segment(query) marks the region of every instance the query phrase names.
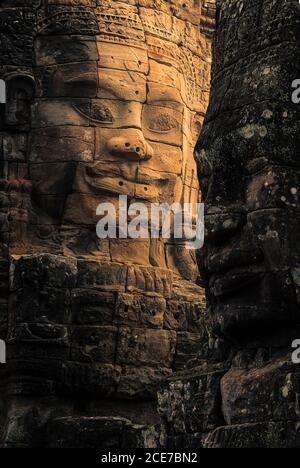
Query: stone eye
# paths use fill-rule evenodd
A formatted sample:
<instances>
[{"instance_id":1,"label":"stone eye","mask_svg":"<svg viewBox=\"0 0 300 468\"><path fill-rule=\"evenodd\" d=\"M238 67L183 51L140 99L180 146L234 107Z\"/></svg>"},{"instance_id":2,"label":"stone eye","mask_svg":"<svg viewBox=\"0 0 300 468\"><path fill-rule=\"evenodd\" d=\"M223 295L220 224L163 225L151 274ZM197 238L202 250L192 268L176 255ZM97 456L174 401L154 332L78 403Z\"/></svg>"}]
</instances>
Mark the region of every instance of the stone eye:
<instances>
[{"instance_id":1,"label":"stone eye","mask_svg":"<svg viewBox=\"0 0 300 468\"><path fill-rule=\"evenodd\" d=\"M98 123L106 124L110 124L112 123L114 119L112 114L108 107L102 104L94 103L93 102L92 106L84 104L82 105L78 105L74 106L77 111L81 114L88 119Z\"/></svg>"},{"instance_id":2,"label":"stone eye","mask_svg":"<svg viewBox=\"0 0 300 468\"><path fill-rule=\"evenodd\" d=\"M102 123L112 123L114 119L112 114L108 107L102 104L93 104L91 110L91 119Z\"/></svg>"},{"instance_id":3,"label":"stone eye","mask_svg":"<svg viewBox=\"0 0 300 468\"><path fill-rule=\"evenodd\" d=\"M149 130L160 133L166 133L171 131L178 127L178 123L177 122L173 117L168 114L161 114L156 117L151 119L148 126Z\"/></svg>"}]
</instances>

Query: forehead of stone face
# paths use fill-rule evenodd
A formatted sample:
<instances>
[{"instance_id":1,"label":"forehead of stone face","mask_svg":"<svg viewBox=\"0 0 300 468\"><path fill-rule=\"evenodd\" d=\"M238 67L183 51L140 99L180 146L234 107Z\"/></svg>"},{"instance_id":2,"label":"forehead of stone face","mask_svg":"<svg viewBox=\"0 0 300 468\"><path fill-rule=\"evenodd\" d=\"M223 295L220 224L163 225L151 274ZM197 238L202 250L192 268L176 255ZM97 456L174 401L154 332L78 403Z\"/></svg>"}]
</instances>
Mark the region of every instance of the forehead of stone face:
<instances>
[{"instance_id":1,"label":"forehead of stone face","mask_svg":"<svg viewBox=\"0 0 300 468\"><path fill-rule=\"evenodd\" d=\"M100 77L100 82L107 81L107 76L110 72L103 73L102 68L120 70L124 71L115 79L116 85L129 71L147 75L148 89L148 96L151 101L155 93L158 101L166 94L166 100L189 102L191 109L201 112L206 105L207 96L202 94L204 81L209 81L209 64L205 68L197 54L200 42L199 15L197 26L182 18L177 14L183 6L178 2L166 2L144 1L125 3L116 1L102 0L96 10L96 14L99 26L99 33L97 37L97 43L99 55ZM173 8L176 3L178 8ZM101 80L101 74L105 77Z\"/></svg>"},{"instance_id":2,"label":"forehead of stone face","mask_svg":"<svg viewBox=\"0 0 300 468\"><path fill-rule=\"evenodd\" d=\"M139 72L127 70L120 70L109 68L99 68L98 72L99 80L99 86L98 97L105 99L113 99L127 101L137 101L142 103L146 102L147 96L147 78L146 74Z\"/></svg>"},{"instance_id":3,"label":"forehead of stone face","mask_svg":"<svg viewBox=\"0 0 300 468\"><path fill-rule=\"evenodd\" d=\"M97 44L99 55L99 68L107 68L119 70L124 70L132 72L138 72L147 75L149 70L149 63L147 49L145 48L134 47L126 44L108 43L102 41L98 39Z\"/></svg>"},{"instance_id":4,"label":"forehead of stone face","mask_svg":"<svg viewBox=\"0 0 300 468\"><path fill-rule=\"evenodd\" d=\"M41 8L38 13L38 36L35 42L36 63L38 67L47 69L47 75L54 73L55 77L46 83L51 88L48 95L80 97L78 84L82 84L82 96L93 97L97 79L99 83L98 97L130 100L145 101L148 86L148 100L183 102L193 111L204 113L207 99L203 89L203 83L208 82L209 65L204 63L197 54L197 37L200 38L199 26L188 21L179 14L183 7L177 2L158 2L140 1L120 2L116 0L77 0L49 0L46 8Z\"/></svg>"},{"instance_id":5,"label":"forehead of stone face","mask_svg":"<svg viewBox=\"0 0 300 468\"><path fill-rule=\"evenodd\" d=\"M35 42L35 58L37 66L48 66L69 63L73 63L93 61L98 61L98 52L96 42L94 36L82 35L54 35L48 36L40 35Z\"/></svg>"},{"instance_id":6,"label":"forehead of stone face","mask_svg":"<svg viewBox=\"0 0 300 468\"><path fill-rule=\"evenodd\" d=\"M35 42L35 49L36 75L44 96L61 97L65 96L76 97L96 97L98 85L97 67L98 59L98 52L95 38L87 35L56 35L46 36L40 35Z\"/></svg>"},{"instance_id":7,"label":"forehead of stone face","mask_svg":"<svg viewBox=\"0 0 300 468\"><path fill-rule=\"evenodd\" d=\"M136 2L125 3L117 1L103 0L95 10L95 14L98 22L99 32L97 35L97 42L99 57L99 64L100 68L109 68L113 69L137 72L147 74L149 70L148 57L144 29L143 25L141 21L139 9L132 3Z\"/></svg>"}]
</instances>

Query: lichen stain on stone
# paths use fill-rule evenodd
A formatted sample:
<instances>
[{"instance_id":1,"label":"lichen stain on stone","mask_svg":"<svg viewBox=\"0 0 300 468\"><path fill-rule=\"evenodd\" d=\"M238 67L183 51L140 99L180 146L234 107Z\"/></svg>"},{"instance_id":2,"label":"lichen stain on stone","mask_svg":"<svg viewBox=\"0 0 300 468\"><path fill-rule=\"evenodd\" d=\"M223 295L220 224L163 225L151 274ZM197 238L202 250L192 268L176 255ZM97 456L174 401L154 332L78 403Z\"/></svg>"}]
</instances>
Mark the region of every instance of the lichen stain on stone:
<instances>
[{"instance_id":1,"label":"lichen stain on stone","mask_svg":"<svg viewBox=\"0 0 300 468\"><path fill-rule=\"evenodd\" d=\"M293 375L289 373L286 377L286 384L282 387L281 391L283 398L288 398L290 394L293 389L292 376Z\"/></svg>"},{"instance_id":2,"label":"lichen stain on stone","mask_svg":"<svg viewBox=\"0 0 300 468\"><path fill-rule=\"evenodd\" d=\"M256 124L249 124L239 130L239 132L242 137L246 139L250 139L256 136L263 138L268 134L267 128L265 126L261 126Z\"/></svg>"},{"instance_id":3,"label":"lichen stain on stone","mask_svg":"<svg viewBox=\"0 0 300 468\"><path fill-rule=\"evenodd\" d=\"M268 120L272 118L273 116L273 112L271 110L267 109L265 110L264 111L262 115L262 117Z\"/></svg>"}]
</instances>

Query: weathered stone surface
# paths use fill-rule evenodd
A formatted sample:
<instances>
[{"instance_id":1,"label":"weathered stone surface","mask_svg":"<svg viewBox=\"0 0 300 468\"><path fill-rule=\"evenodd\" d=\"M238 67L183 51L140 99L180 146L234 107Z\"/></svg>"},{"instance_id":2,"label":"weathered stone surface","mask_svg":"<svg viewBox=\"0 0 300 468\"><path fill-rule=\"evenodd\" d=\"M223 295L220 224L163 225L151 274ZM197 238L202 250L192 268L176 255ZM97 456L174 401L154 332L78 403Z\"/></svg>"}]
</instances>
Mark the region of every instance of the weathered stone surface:
<instances>
[{"instance_id":1,"label":"weathered stone surface","mask_svg":"<svg viewBox=\"0 0 300 468\"><path fill-rule=\"evenodd\" d=\"M37 66L41 67L55 65L61 63L68 63L86 61L94 61L98 60L98 54L95 41L92 37L82 36L76 37L76 46L74 49L74 37L69 35L61 36L50 36L42 36L38 37L35 43L35 48L37 60Z\"/></svg>"},{"instance_id":2,"label":"weathered stone surface","mask_svg":"<svg viewBox=\"0 0 300 468\"><path fill-rule=\"evenodd\" d=\"M185 302L180 303L177 301L167 301L167 308L165 316L165 328L171 330L182 331L187 329L187 323L186 310L190 305L190 303L183 303Z\"/></svg>"},{"instance_id":3,"label":"weathered stone surface","mask_svg":"<svg viewBox=\"0 0 300 468\"><path fill-rule=\"evenodd\" d=\"M172 331L144 329L137 329L121 328L118 345L117 360L117 364L135 365L154 366L152 367L160 366L171 367L174 359L176 342L176 333Z\"/></svg>"},{"instance_id":4,"label":"weathered stone surface","mask_svg":"<svg viewBox=\"0 0 300 468\"><path fill-rule=\"evenodd\" d=\"M159 393L159 411L168 425L170 432L174 435L179 434L183 435L187 433L192 434L198 432L206 432L213 429L222 423L220 381L225 372L220 371L208 373L195 369L196 370L179 373L174 378L170 378L162 388Z\"/></svg>"},{"instance_id":5,"label":"weathered stone surface","mask_svg":"<svg viewBox=\"0 0 300 468\"><path fill-rule=\"evenodd\" d=\"M7 336L8 318L8 305L6 301L4 300L3 299L0 303L0 339L5 340Z\"/></svg>"},{"instance_id":6,"label":"weathered stone surface","mask_svg":"<svg viewBox=\"0 0 300 468\"><path fill-rule=\"evenodd\" d=\"M85 288L92 288L96 287L104 291L125 291L127 275L127 268L125 265L114 263L102 263L95 261L90 261L78 260L78 286Z\"/></svg>"},{"instance_id":7,"label":"weathered stone surface","mask_svg":"<svg viewBox=\"0 0 300 468\"><path fill-rule=\"evenodd\" d=\"M292 354L292 342L299 337L299 196L299 107L291 98L291 84L299 74L299 3L263 0L259 5L251 1L221 0L217 2L217 27L214 50L212 84L209 109L197 147L198 173L206 209L206 240L198 261L207 292L208 306L205 323L209 338L188 371L172 376L163 387L159 397L161 414L166 423L169 445L176 448L185 447L189 440L198 441L198 448L299 448L299 365ZM206 406L199 396L199 383L209 375L219 376L205 393ZM213 407L218 419L214 419L210 427L201 426L207 419L207 409ZM190 385L187 400L185 386L198 371L197 385ZM189 401L193 402L193 411L189 412ZM176 325L182 327L185 322L183 318Z\"/></svg>"},{"instance_id":8,"label":"weathered stone surface","mask_svg":"<svg viewBox=\"0 0 300 468\"><path fill-rule=\"evenodd\" d=\"M117 298L116 311L114 322L124 326L129 325L133 327L159 328L163 328L164 315L166 308L166 301L161 297L156 296L125 294L120 293Z\"/></svg>"},{"instance_id":9,"label":"weathered stone surface","mask_svg":"<svg viewBox=\"0 0 300 468\"><path fill-rule=\"evenodd\" d=\"M11 275L10 279L11 283L11 289L14 291L19 289L26 285L31 286L44 286L64 288L71 288L76 286L77 276L77 263L75 259L58 256L48 255L37 255L35 256L24 256L14 262L11 267Z\"/></svg>"},{"instance_id":10,"label":"weathered stone surface","mask_svg":"<svg viewBox=\"0 0 300 468\"><path fill-rule=\"evenodd\" d=\"M143 293L143 292L159 294L165 298L172 298L173 275L171 271L166 269L156 268L150 267L148 268L136 266L136 267L130 266L128 267L127 286L127 291L134 293Z\"/></svg>"},{"instance_id":11,"label":"weathered stone surface","mask_svg":"<svg viewBox=\"0 0 300 468\"><path fill-rule=\"evenodd\" d=\"M224 427L216 429L212 434L207 437L204 444L204 448L262 448L266 449L293 448L299 448L299 423L293 422L271 422L269 423L264 423L248 424Z\"/></svg>"},{"instance_id":12,"label":"weathered stone surface","mask_svg":"<svg viewBox=\"0 0 300 468\"><path fill-rule=\"evenodd\" d=\"M223 378L221 383L222 399L222 407L225 420L228 425L270 421L298 420L300 412L298 401L299 389L299 370L298 366L292 364L289 356L272 360L269 365L259 368L254 368L246 370L235 368L231 369Z\"/></svg>"},{"instance_id":13,"label":"weathered stone surface","mask_svg":"<svg viewBox=\"0 0 300 468\"><path fill-rule=\"evenodd\" d=\"M156 448L162 448L166 447L166 435L164 429L162 425L145 427L136 425L129 429L123 432L122 437L121 447L126 449L147 448L153 449Z\"/></svg>"},{"instance_id":14,"label":"weathered stone surface","mask_svg":"<svg viewBox=\"0 0 300 468\"><path fill-rule=\"evenodd\" d=\"M80 127L69 127L56 127L36 130L32 132L32 137L30 157L30 162L46 162L87 161L92 161L94 156L94 130L90 128Z\"/></svg>"},{"instance_id":15,"label":"weathered stone surface","mask_svg":"<svg viewBox=\"0 0 300 468\"><path fill-rule=\"evenodd\" d=\"M123 418L85 417L64 417L66 418L53 419L47 426L47 437L50 448L77 448L112 449L119 446L121 435L125 432L127 427L130 428L131 422Z\"/></svg>"},{"instance_id":16,"label":"weathered stone surface","mask_svg":"<svg viewBox=\"0 0 300 468\"><path fill-rule=\"evenodd\" d=\"M111 327L81 326L79 327L75 327L72 333L72 340L71 359L75 361L84 362L94 362L107 363L109 364L114 362L116 349L117 333L117 327Z\"/></svg>"},{"instance_id":17,"label":"weathered stone surface","mask_svg":"<svg viewBox=\"0 0 300 468\"><path fill-rule=\"evenodd\" d=\"M199 349L202 347L203 341L201 334L184 332L179 332L177 335L177 341L176 356L174 365L176 370L180 370L184 368L187 363L197 356Z\"/></svg>"},{"instance_id":18,"label":"weathered stone surface","mask_svg":"<svg viewBox=\"0 0 300 468\"><path fill-rule=\"evenodd\" d=\"M202 443L203 434L199 433L200 434L192 434L194 435L187 434L185 435L168 437L166 445L168 449L173 450L179 450L183 448L187 449L192 448L199 450L203 448L203 441ZM191 455L191 459L193 459L193 455Z\"/></svg>"},{"instance_id":19,"label":"weathered stone surface","mask_svg":"<svg viewBox=\"0 0 300 468\"><path fill-rule=\"evenodd\" d=\"M292 340L293 328L297 326L299 312L294 285L289 281L290 271L299 264L298 218L299 206L298 193L299 107L291 101L291 84L299 72L298 59L299 53L298 40L299 4L284 2L275 9L272 1L264 1L260 10L248 3L240 7L237 0L218 4L219 23L215 41L214 72L212 80L211 99L206 120L198 145L199 177L207 180L204 194L207 216L207 233L204 251L203 273L207 276L208 297L211 308L211 317L216 331L226 337L241 342L259 339L256 329L263 328L262 341L269 335L271 343L284 338L288 347ZM238 35L239 41L232 40Z\"/></svg>"},{"instance_id":20,"label":"weathered stone surface","mask_svg":"<svg viewBox=\"0 0 300 468\"><path fill-rule=\"evenodd\" d=\"M71 322L76 325L112 325L113 321L115 304L115 297L113 293L99 291L92 289L75 289L72 291L71 302Z\"/></svg>"},{"instance_id":21,"label":"weathered stone surface","mask_svg":"<svg viewBox=\"0 0 300 468\"><path fill-rule=\"evenodd\" d=\"M113 262L130 262L141 265L148 266L150 265L149 258L150 239L125 239L110 239L110 247L111 257Z\"/></svg>"},{"instance_id":22,"label":"weathered stone surface","mask_svg":"<svg viewBox=\"0 0 300 468\"><path fill-rule=\"evenodd\" d=\"M196 353L191 341L199 334L203 346L207 346L207 333L202 330L204 315L204 290L195 284L198 274L195 255L185 248L185 239L166 241L159 232L159 239L98 239L96 231L99 204L106 203L120 215L119 195L127 195L128 202L143 203L150 209L152 203L191 203L195 214L199 195L196 164L193 153L208 102L211 40L208 23L213 21L213 10L193 0L183 4L177 1L131 0L125 3L114 0L2 0L0 10L0 79L6 81L7 101L0 109L0 337L7 337L9 364L1 375L0 446L102 447L112 448L127 447L160 447L166 444L158 413L154 409L157 389L163 379L170 377L178 362L183 366ZM184 311L184 320L178 317L181 307ZM117 235L122 227L117 221Z\"/></svg>"},{"instance_id":23,"label":"weathered stone surface","mask_svg":"<svg viewBox=\"0 0 300 468\"><path fill-rule=\"evenodd\" d=\"M123 369L119 384L117 391L117 396L124 399L137 399L150 400L155 399L160 383L171 375L172 371L168 368L158 367L144 367L136 368L132 366L125 366Z\"/></svg>"},{"instance_id":24,"label":"weathered stone surface","mask_svg":"<svg viewBox=\"0 0 300 468\"><path fill-rule=\"evenodd\" d=\"M58 391L63 394L67 393L71 399L77 395L86 396L87 399L98 398L107 398L115 395L118 386L120 381L121 371L122 371L121 367L110 364L102 364L88 362L83 363L79 362L65 362L62 368L57 387Z\"/></svg>"},{"instance_id":25,"label":"weathered stone surface","mask_svg":"<svg viewBox=\"0 0 300 468\"><path fill-rule=\"evenodd\" d=\"M29 446L36 448L41 446L44 434L45 425L51 413L51 409L46 407L42 404L37 403L34 405L32 400L24 405L19 404L13 405L9 401L8 423L4 430L2 438L3 442L2 441L3 448L25 448Z\"/></svg>"},{"instance_id":26,"label":"weathered stone surface","mask_svg":"<svg viewBox=\"0 0 300 468\"><path fill-rule=\"evenodd\" d=\"M48 423L45 429L47 436L48 443L50 448L76 448L113 449L118 446L125 449L148 448L158 448L164 446L165 438L165 434L160 426L153 426L147 427L140 425L134 424L129 420L125 418L109 417L78 417L74 418L67 417L63 418L55 419ZM56 434L60 434L58 441Z\"/></svg>"}]
</instances>

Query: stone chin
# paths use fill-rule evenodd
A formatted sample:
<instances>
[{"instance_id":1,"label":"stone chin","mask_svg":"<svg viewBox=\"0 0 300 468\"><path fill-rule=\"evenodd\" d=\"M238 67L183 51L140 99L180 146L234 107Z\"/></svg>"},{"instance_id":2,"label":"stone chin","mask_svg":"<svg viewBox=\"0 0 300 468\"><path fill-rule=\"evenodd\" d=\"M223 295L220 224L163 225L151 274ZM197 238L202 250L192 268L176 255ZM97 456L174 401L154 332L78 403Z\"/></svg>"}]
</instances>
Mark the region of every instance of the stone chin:
<instances>
[{"instance_id":1,"label":"stone chin","mask_svg":"<svg viewBox=\"0 0 300 468\"><path fill-rule=\"evenodd\" d=\"M220 277L212 276L209 282L208 297L210 314L213 331L219 336L237 345L256 347L289 345L299 325L299 319L297 315L297 299L288 273L280 272L252 272L248 270L231 273Z\"/></svg>"}]
</instances>

